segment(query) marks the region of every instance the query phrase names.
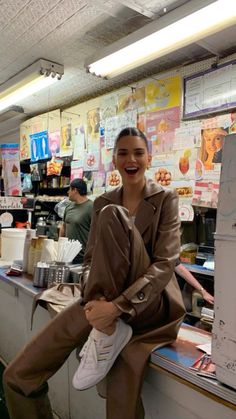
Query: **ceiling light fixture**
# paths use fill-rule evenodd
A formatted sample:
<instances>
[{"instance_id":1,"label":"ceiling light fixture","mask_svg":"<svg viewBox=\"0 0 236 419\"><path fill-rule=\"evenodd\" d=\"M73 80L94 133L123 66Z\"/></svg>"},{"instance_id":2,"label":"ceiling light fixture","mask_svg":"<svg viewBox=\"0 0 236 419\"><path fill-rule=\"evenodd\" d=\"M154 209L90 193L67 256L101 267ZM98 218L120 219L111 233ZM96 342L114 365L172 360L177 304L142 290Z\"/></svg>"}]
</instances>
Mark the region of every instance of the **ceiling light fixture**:
<instances>
[{"instance_id":1,"label":"ceiling light fixture","mask_svg":"<svg viewBox=\"0 0 236 419\"><path fill-rule=\"evenodd\" d=\"M18 104L24 99L29 96L34 94L39 91L51 85L60 80L64 72L64 66L44 59L40 59L34 63L17 74L4 83L0 84L0 112L3 110L8 108L12 105Z\"/></svg>"},{"instance_id":2,"label":"ceiling light fixture","mask_svg":"<svg viewBox=\"0 0 236 419\"><path fill-rule=\"evenodd\" d=\"M236 1L229 0L207 1L211 4L206 5L206 1L197 0L193 0L153 22L106 48L105 53L101 55L94 61L86 65L87 71L99 77L112 78L137 67L161 57L222 30L236 23Z\"/></svg>"}]
</instances>

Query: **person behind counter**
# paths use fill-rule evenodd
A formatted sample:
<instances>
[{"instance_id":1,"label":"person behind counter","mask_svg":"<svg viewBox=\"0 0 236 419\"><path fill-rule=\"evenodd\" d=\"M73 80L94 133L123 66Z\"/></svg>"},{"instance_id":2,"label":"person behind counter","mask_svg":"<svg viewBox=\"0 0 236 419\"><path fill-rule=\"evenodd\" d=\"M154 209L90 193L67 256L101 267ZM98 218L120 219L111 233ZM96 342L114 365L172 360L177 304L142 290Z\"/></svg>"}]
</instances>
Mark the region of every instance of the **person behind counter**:
<instances>
[{"instance_id":1,"label":"person behind counter","mask_svg":"<svg viewBox=\"0 0 236 419\"><path fill-rule=\"evenodd\" d=\"M82 248L78 255L74 258L73 263L82 263L88 238L90 228L92 213L93 203L87 196L87 186L85 181L77 178L71 181L70 186L68 193L69 199L71 202L66 206L63 218L63 222L60 229L59 236L64 236L71 240L79 240L82 245Z\"/></svg>"},{"instance_id":2,"label":"person behind counter","mask_svg":"<svg viewBox=\"0 0 236 419\"><path fill-rule=\"evenodd\" d=\"M106 391L106 419L144 419L144 411L140 394L145 370L150 353L154 348L169 344L175 340L185 312L181 292L174 274L175 265L180 249L180 224L178 214L178 194L173 191L146 179L144 174L151 160L148 150L148 143L144 134L136 128L126 128L120 132L115 142L113 162L121 175L123 185L103 194L95 200L91 227L84 260L84 274L82 284L82 304L78 301L70 305L55 317L22 351L5 370L4 377L5 395L11 419L25 419L25 411L30 419L53 419L47 392L48 388L46 382L63 364L73 349L88 339L81 354L81 381L76 372L73 382L77 389L88 388L100 381L108 370Z\"/></svg>"},{"instance_id":3,"label":"person behind counter","mask_svg":"<svg viewBox=\"0 0 236 419\"><path fill-rule=\"evenodd\" d=\"M185 281L202 294L203 299L210 304L214 304L214 297L203 288L199 282L183 264L182 264L179 259L175 267L175 273L178 275L177 277L180 288L183 289L184 283L180 280L182 279ZM181 277L179 281L178 276L180 277Z\"/></svg>"}]
</instances>

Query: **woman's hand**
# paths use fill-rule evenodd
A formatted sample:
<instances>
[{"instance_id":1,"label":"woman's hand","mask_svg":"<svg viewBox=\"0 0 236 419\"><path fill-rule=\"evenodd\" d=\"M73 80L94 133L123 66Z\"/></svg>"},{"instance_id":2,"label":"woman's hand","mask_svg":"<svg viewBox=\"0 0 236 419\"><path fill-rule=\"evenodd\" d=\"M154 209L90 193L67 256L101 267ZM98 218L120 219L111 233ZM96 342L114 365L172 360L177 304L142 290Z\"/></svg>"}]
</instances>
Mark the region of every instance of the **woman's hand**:
<instances>
[{"instance_id":1,"label":"woman's hand","mask_svg":"<svg viewBox=\"0 0 236 419\"><path fill-rule=\"evenodd\" d=\"M210 294L204 289L201 290L203 291L201 291L203 299L209 303L213 305L214 303L214 297Z\"/></svg>"},{"instance_id":2,"label":"woman's hand","mask_svg":"<svg viewBox=\"0 0 236 419\"><path fill-rule=\"evenodd\" d=\"M94 300L90 301L86 304L84 308L86 317L91 326L105 333L109 334L113 333L115 329L115 325L117 317L121 314L120 310L111 302L107 302L104 298L99 300Z\"/></svg>"}]
</instances>

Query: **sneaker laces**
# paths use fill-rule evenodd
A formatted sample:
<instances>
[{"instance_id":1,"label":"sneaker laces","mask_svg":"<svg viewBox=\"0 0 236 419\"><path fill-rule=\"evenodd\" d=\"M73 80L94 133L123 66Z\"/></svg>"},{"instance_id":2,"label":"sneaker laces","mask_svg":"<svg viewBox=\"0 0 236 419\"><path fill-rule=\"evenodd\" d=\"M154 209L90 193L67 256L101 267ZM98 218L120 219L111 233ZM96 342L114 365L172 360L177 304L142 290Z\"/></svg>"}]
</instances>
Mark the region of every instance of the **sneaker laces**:
<instances>
[{"instance_id":1,"label":"sneaker laces","mask_svg":"<svg viewBox=\"0 0 236 419\"><path fill-rule=\"evenodd\" d=\"M98 340L96 340L90 335L88 339L81 350L80 354L79 355L82 361L82 357L84 363L89 365L90 364L94 365L95 361L97 365L100 362L105 361L109 359L109 357L113 343L108 344L104 342L102 338Z\"/></svg>"}]
</instances>

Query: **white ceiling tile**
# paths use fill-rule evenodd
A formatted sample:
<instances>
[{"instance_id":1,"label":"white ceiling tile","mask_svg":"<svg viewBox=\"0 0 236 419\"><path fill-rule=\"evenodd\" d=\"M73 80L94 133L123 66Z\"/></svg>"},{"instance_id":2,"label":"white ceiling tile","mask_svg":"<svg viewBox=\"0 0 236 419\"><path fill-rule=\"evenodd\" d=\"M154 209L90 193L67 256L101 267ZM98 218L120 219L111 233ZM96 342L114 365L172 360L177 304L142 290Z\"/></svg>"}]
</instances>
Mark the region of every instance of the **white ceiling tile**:
<instances>
[{"instance_id":1,"label":"white ceiling tile","mask_svg":"<svg viewBox=\"0 0 236 419\"><path fill-rule=\"evenodd\" d=\"M51 88L23 101L19 105L23 106L28 116L46 111L56 107L64 107L109 91L128 83L176 66L208 57L213 55L206 48L216 50L221 54L236 51L236 27L208 38L200 45L195 44L132 71L119 77L109 80L99 79L85 72L84 63L86 59L99 51L105 46L114 42L144 26L152 20L154 15L162 15L165 6L168 11L184 3L189 3L193 0L129 0L125 1L109 0L0 0L0 84L39 58L45 58L63 64L65 72L61 82Z\"/></svg>"}]
</instances>

